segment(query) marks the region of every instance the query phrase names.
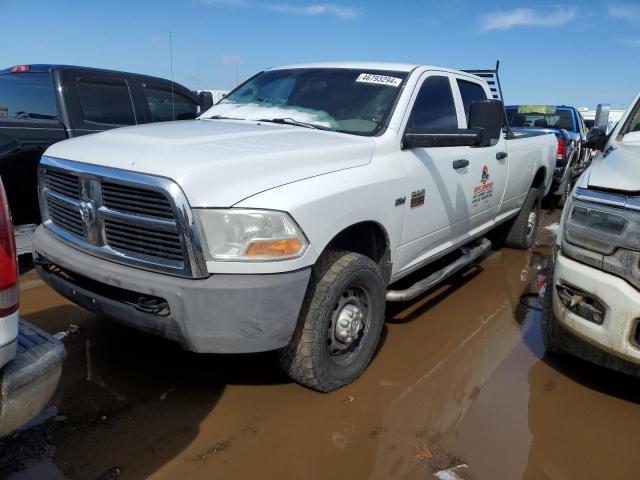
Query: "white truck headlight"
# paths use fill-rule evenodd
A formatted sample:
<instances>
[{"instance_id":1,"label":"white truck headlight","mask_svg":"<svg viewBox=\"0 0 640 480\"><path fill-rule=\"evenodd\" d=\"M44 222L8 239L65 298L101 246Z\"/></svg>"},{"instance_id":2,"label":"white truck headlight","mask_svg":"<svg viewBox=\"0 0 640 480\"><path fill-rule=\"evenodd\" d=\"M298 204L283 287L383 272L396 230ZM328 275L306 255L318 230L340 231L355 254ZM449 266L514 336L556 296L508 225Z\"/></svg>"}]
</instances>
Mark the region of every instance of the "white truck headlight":
<instances>
[{"instance_id":1,"label":"white truck headlight","mask_svg":"<svg viewBox=\"0 0 640 480\"><path fill-rule=\"evenodd\" d=\"M205 257L209 260L220 261L267 261L291 259L302 256L306 250L309 244L303 233L292 218L285 212L262 210L224 209L193 209L204 238Z\"/></svg>"}]
</instances>

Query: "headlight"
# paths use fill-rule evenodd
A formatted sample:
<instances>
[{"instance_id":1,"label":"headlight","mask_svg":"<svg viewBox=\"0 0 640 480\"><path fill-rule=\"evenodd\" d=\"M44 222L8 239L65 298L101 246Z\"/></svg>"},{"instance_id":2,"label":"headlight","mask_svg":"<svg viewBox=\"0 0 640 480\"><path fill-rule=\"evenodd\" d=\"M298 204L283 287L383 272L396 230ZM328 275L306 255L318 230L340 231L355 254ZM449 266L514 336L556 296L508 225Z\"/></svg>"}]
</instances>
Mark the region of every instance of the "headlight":
<instances>
[{"instance_id":1,"label":"headlight","mask_svg":"<svg viewBox=\"0 0 640 480\"><path fill-rule=\"evenodd\" d=\"M300 257L307 250L308 242L301 230L290 216L283 212L260 210L226 209L193 209L204 238L205 256L207 260L224 261L269 261L290 259Z\"/></svg>"},{"instance_id":2,"label":"headlight","mask_svg":"<svg viewBox=\"0 0 640 480\"><path fill-rule=\"evenodd\" d=\"M633 250L638 250L638 238L640 238L640 218L631 218L639 215L628 211L571 198L565 207L563 222L563 241L605 255L611 255L618 247L629 248Z\"/></svg>"}]
</instances>

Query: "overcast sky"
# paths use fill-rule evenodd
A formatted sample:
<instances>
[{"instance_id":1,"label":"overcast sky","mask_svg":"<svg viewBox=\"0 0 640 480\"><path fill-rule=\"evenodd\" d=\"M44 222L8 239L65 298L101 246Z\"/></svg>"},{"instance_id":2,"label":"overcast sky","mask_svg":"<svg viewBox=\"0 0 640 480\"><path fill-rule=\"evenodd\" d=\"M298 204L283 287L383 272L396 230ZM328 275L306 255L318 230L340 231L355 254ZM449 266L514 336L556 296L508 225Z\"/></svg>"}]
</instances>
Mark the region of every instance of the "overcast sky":
<instances>
[{"instance_id":1,"label":"overcast sky","mask_svg":"<svg viewBox=\"0 0 640 480\"><path fill-rule=\"evenodd\" d=\"M579 106L592 106L603 101L615 107L624 107L640 88L640 2L585 1L563 4L553 1L412 0L408 1L338 0L334 3L292 0L199 0L109 1L71 0L60 1L0 0L0 68L27 63L65 63L130 71L170 77L169 32L173 35L174 74L177 81L195 89L226 89L235 85L237 68L240 80L270 66L312 61L349 60L374 60L422 63L457 68L492 67L499 57L505 100L509 103L563 103Z\"/></svg>"}]
</instances>

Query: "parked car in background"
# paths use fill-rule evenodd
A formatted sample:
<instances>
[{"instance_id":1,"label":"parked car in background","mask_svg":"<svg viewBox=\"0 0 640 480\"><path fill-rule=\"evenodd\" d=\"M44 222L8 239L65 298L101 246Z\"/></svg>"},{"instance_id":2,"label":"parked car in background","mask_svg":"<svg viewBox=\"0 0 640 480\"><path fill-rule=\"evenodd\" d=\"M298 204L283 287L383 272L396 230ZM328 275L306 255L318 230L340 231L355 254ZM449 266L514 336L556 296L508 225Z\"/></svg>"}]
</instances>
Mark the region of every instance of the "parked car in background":
<instances>
[{"instance_id":1,"label":"parked car in background","mask_svg":"<svg viewBox=\"0 0 640 480\"><path fill-rule=\"evenodd\" d=\"M4 180L9 200L14 207L14 224L40 223L36 188L37 165L43 152L52 144L65 139L102 131L122 126L164 121L192 119L212 105L211 97L207 94L199 95L176 83L164 79L131 73L74 66L56 65L20 65L0 71L0 174Z\"/></svg>"},{"instance_id":2,"label":"parked car in background","mask_svg":"<svg viewBox=\"0 0 640 480\"><path fill-rule=\"evenodd\" d=\"M319 391L330 391L353 381L365 370L377 348L384 321L385 301L409 301L488 251L491 241L478 239L498 226L508 246L525 249L532 245L539 221L540 198L550 190L557 143L554 135L542 132L503 133L504 108L484 79L471 73L430 66L378 63L302 64L263 71L238 87L196 121L125 128L58 143L47 150L40 164L40 196L44 221L33 238L34 258L40 275L54 289L72 301L118 321L180 342L185 349L198 352L240 353L280 349L282 367L294 380ZM444 266L406 289L389 289L390 284L467 245Z\"/></svg>"},{"instance_id":3,"label":"parked car in background","mask_svg":"<svg viewBox=\"0 0 640 480\"><path fill-rule=\"evenodd\" d=\"M613 368L631 373L640 374L640 255L639 239L640 235L640 174L637 167L640 160L640 95L638 95L611 134L606 134L607 123L606 118L589 132L587 146L601 151L580 178L572 195L565 207L558 238L558 250L553 282L546 293L548 303L552 303L552 310L547 309L542 321L545 346L549 352L569 351L588 360Z\"/></svg>"},{"instance_id":4,"label":"parked car in background","mask_svg":"<svg viewBox=\"0 0 640 480\"><path fill-rule=\"evenodd\" d=\"M562 207L571 191L574 181L587 166L591 157L591 151L583 146L586 136L586 131L582 117L576 108L562 105L511 105L506 107L507 118L509 125L513 130L538 131L552 132L557 136L558 148L551 193L552 199L558 206Z\"/></svg>"},{"instance_id":5,"label":"parked car in background","mask_svg":"<svg viewBox=\"0 0 640 480\"><path fill-rule=\"evenodd\" d=\"M610 133L617 124L622 117L625 112L625 109L609 109L608 122L606 129L606 134ZM584 121L585 127L589 130L595 126L596 120L596 114L597 110L586 108L588 107L584 107L579 109Z\"/></svg>"},{"instance_id":6,"label":"parked car in background","mask_svg":"<svg viewBox=\"0 0 640 480\"><path fill-rule=\"evenodd\" d=\"M26 322L18 319L19 295L18 268L13 229L7 198L0 178L0 436L5 435L20 427L39 413L51 397L59 381L65 351L61 342L54 337Z\"/></svg>"}]
</instances>

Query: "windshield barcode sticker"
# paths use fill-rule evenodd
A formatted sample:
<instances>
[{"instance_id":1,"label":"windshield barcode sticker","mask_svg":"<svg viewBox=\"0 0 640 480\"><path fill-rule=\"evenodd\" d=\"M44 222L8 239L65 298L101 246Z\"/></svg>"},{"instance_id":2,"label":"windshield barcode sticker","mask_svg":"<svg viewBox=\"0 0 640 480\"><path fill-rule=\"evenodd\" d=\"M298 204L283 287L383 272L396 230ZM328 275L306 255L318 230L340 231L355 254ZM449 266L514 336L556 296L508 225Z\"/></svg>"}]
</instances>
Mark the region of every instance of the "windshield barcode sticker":
<instances>
[{"instance_id":1,"label":"windshield barcode sticker","mask_svg":"<svg viewBox=\"0 0 640 480\"><path fill-rule=\"evenodd\" d=\"M377 84L382 85L386 85L390 86L397 87L402 83L402 79L394 77L374 74L362 73L357 77L356 82Z\"/></svg>"}]
</instances>

